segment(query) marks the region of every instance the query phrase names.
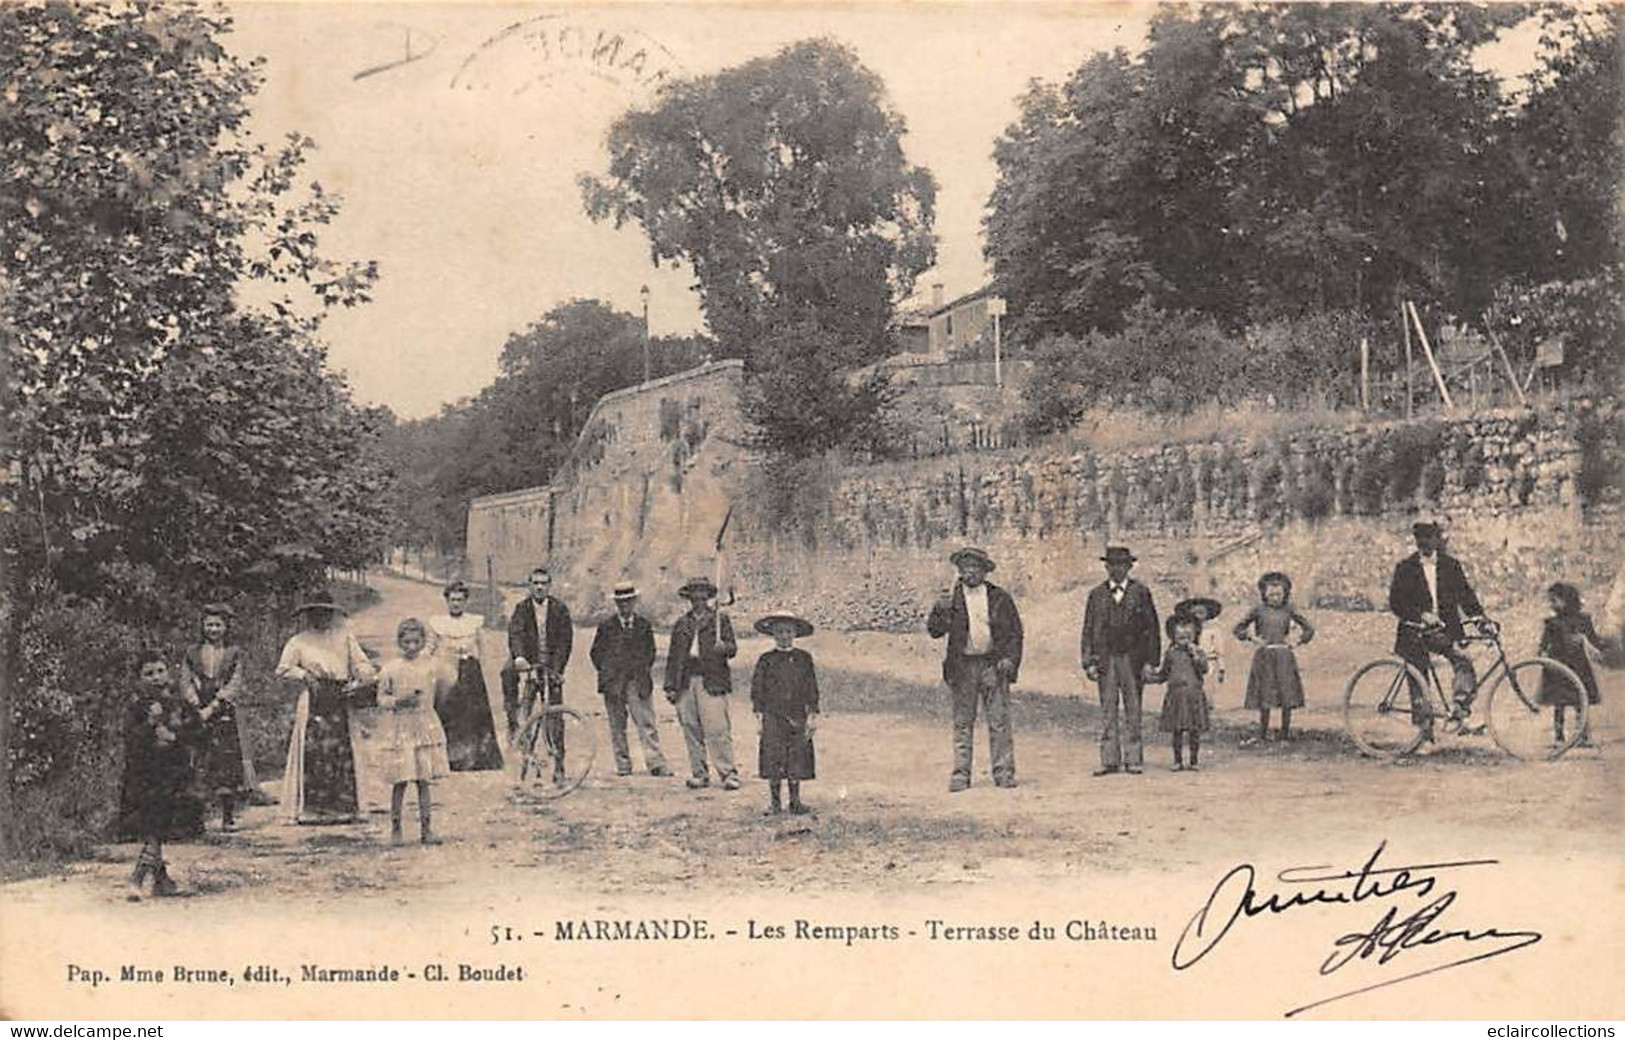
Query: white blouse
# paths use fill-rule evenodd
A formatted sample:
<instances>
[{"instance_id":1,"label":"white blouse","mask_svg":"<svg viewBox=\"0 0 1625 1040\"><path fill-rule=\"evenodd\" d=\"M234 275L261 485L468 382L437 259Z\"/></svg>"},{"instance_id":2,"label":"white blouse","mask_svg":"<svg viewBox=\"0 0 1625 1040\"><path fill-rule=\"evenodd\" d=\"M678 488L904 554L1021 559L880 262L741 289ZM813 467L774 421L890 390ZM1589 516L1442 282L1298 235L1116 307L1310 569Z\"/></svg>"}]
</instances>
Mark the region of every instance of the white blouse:
<instances>
[{"instance_id":1,"label":"white blouse","mask_svg":"<svg viewBox=\"0 0 1625 1040\"><path fill-rule=\"evenodd\" d=\"M285 645L275 673L278 677L302 681L313 678L366 681L373 678L376 670L349 629L344 626L336 626L325 631L308 630L297 633Z\"/></svg>"},{"instance_id":2,"label":"white blouse","mask_svg":"<svg viewBox=\"0 0 1625 1040\"><path fill-rule=\"evenodd\" d=\"M431 656L442 657L454 660L479 656L479 635L484 623L484 616L476 614L466 613L456 617L446 614L430 616L427 625L427 649Z\"/></svg>"}]
</instances>

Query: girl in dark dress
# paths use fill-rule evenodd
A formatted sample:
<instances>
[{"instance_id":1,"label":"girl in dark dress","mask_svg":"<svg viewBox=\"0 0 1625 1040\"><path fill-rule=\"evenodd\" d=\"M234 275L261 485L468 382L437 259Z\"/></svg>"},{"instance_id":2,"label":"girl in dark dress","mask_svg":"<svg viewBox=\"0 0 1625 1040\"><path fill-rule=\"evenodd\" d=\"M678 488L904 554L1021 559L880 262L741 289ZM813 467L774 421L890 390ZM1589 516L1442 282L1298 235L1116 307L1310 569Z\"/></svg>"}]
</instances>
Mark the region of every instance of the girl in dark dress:
<instances>
[{"instance_id":1,"label":"girl in dark dress","mask_svg":"<svg viewBox=\"0 0 1625 1040\"><path fill-rule=\"evenodd\" d=\"M1263 575L1258 583L1261 600L1233 629L1238 640L1260 644L1253 659L1246 692L1245 707L1259 710L1259 741L1268 740L1271 708L1281 708L1280 740L1290 739L1291 710L1305 704L1303 685L1293 648L1306 644L1314 637L1315 630L1308 620L1290 605L1292 582L1283 572L1273 571ZM1291 634L1294 627L1299 630L1296 638Z\"/></svg>"},{"instance_id":2,"label":"girl in dark dress","mask_svg":"<svg viewBox=\"0 0 1625 1040\"><path fill-rule=\"evenodd\" d=\"M1209 708L1202 680L1209 666L1205 655L1198 645L1201 623L1191 615L1176 613L1168 618L1166 628L1170 643L1159 670L1149 680L1167 684L1159 721L1159 730L1172 735L1175 772L1185 770L1182 743L1188 743L1190 753L1189 770L1198 770L1200 734L1210 728Z\"/></svg>"},{"instance_id":3,"label":"girl in dark dress","mask_svg":"<svg viewBox=\"0 0 1625 1040\"><path fill-rule=\"evenodd\" d=\"M790 813L803 814L809 811L800 796L800 782L815 778L814 740L819 698L813 659L809 653L792 645L795 638L812 635L813 625L790 614L775 614L759 619L754 627L775 639L775 647L758 658L751 684L751 702L760 724L759 757L759 776L770 782L770 800L767 815L782 813L781 783L788 781Z\"/></svg>"},{"instance_id":4,"label":"girl in dark dress","mask_svg":"<svg viewBox=\"0 0 1625 1040\"><path fill-rule=\"evenodd\" d=\"M199 764L205 789L218 800L222 814L222 830L235 831L237 794L245 785L244 758L235 705L243 683L243 658L240 648L226 643L228 624L234 613L227 605L212 603L203 607L201 625L203 641L188 648L183 656L181 670L182 688L190 702L198 707L204 735Z\"/></svg>"},{"instance_id":5,"label":"girl in dark dress","mask_svg":"<svg viewBox=\"0 0 1625 1040\"><path fill-rule=\"evenodd\" d=\"M1571 584L1559 582L1548 587L1548 598L1552 613L1544 622L1539 654L1568 666L1581 681L1587 705L1600 704L1600 694L1593 669L1586 650L1588 641L1601 655L1614 652L1614 642L1596 632L1591 616L1584 612L1579 591ZM1565 676L1551 672L1543 676L1537 696L1538 703L1554 706L1554 742L1564 743L1565 707L1578 707L1582 693ZM1582 732L1578 746L1591 746L1589 732Z\"/></svg>"},{"instance_id":6,"label":"girl in dark dress","mask_svg":"<svg viewBox=\"0 0 1625 1040\"><path fill-rule=\"evenodd\" d=\"M121 802L125 812L124 824L144 843L130 879L129 900L141 901L144 882L150 877L154 896L177 895L178 887L169 876L163 854L163 841L193 833L200 816L193 794L193 756L202 742L202 723L196 710L172 683L168 666L159 653L147 652L138 661L139 684L128 705L124 719L125 757Z\"/></svg>"}]
</instances>

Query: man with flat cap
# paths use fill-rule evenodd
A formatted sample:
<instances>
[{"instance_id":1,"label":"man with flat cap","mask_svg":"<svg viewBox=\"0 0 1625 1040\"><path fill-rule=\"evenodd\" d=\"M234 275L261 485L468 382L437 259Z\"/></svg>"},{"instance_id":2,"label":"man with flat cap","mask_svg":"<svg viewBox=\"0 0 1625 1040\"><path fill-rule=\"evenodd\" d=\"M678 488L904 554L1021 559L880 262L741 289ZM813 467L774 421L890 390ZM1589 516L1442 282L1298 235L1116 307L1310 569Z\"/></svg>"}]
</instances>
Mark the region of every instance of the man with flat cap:
<instances>
[{"instance_id":1,"label":"man with flat cap","mask_svg":"<svg viewBox=\"0 0 1625 1040\"><path fill-rule=\"evenodd\" d=\"M949 557L960 573L955 587L942 591L930 613L926 627L932 639L948 637L942 673L952 695L954 763L949 792L961 792L971 785L975 722L979 704L986 713L992 776L997 787L1010 788L1017 786L1008 688L1017 680L1023 652L1023 629L1020 615L1009 592L985 580L996 564L986 552L978 548L963 548Z\"/></svg>"},{"instance_id":2,"label":"man with flat cap","mask_svg":"<svg viewBox=\"0 0 1625 1040\"><path fill-rule=\"evenodd\" d=\"M616 612L599 624L588 655L598 672L598 689L604 699L617 775L628 776L633 772L627 734L627 723L629 714L640 739L645 766L653 777L670 776L661 749L653 702L651 670L657 654L651 623L636 611L638 592L631 582L620 582L612 592Z\"/></svg>"},{"instance_id":3,"label":"man with flat cap","mask_svg":"<svg viewBox=\"0 0 1625 1040\"><path fill-rule=\"evenodd\" d=\"M1161 629L1151 591L1128 576L1136 559L1127 547L1111 546L1102 557L1108 578L1089 592L1081 635L1081 663L1088 679L1097 684L1103 719L1100 741L1101 766L1093 775L1102 776L1123 772L1138 774L1143 771L1142 717L1142 692L1147 673L1155 671L1161 657Z\"/></svg>"},{"instance_id":4,"label":"man with flat cap","mask_svg":"<svg viewBox=\"0 0 1625 1040\"><path fill-rule=\"evenodd\" d=\"M1394 652L1425 676L1431 666L1431 654L1441 654L1451 663L1455 706L1451 717L1464 720L1470 713L1477 682L1474 667L1460 645L1465 638L1464 620L1480 619L1483 610L1459 560L1445 553L1443 527L1435 521L1420 521L1412 526L1417 551L1396 564L1390 586L1389 609L1398 618ZM1421 730L1420 754L1431 754L1434 737L1432 707L1425 690L1413 681L1409 683L1412 720Z\"/></svg>"}]
</instances>

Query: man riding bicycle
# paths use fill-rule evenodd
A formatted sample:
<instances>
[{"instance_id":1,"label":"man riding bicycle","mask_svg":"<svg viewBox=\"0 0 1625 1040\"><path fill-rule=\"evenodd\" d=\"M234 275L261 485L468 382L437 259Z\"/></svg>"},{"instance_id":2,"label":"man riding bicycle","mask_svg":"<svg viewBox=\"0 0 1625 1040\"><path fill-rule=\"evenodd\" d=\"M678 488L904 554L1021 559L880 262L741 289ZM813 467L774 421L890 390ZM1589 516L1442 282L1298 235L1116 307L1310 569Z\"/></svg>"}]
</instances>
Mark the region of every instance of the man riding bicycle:
<instances>
[{"instance_id":1,"label":"man riding bicycle","mask_svg":"<svg viewBox=\"0 0 1625 1040\"><path fill-rule=\"evenodd\" d=\"M1471 714L1477 684L1474 666L1460 645L1466 638L1463 622L1481 619L1483 609L1459 561L1443 551L1444 533L1440 523L1425 521L1412 525L1417 551L1397 564L1390 585L1389 609L1398 619L1394 652L1424 676L1430 671L1432 653L1445 657L1451 664L1454 707L1450 718L1459 721ZM1412 720L1420 729L1424 748L1434 741L1432 708L1425 689L1412 679L1409 686Z\"/></svg>"}]
</instances>

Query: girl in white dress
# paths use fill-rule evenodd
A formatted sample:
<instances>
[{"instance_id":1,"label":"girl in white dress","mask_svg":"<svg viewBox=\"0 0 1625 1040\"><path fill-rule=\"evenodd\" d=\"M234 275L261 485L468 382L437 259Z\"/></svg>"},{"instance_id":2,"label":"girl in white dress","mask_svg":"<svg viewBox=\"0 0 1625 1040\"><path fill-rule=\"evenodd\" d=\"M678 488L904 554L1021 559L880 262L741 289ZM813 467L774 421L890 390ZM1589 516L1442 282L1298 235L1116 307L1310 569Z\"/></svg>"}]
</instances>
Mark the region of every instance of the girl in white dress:
<instances>
[{"instance_id":1,"label":"girl in white dress","mask_svg":"<svg viewBox=\"0 0 1625 1040\"><path fill-rule=\"evenodd\" d=\"M430 783L450 773L445 735L433 706L446 681L441 664L423 653L426 641L425 625L416 618L407 618L398 625L397 643L402 656L385 664L379 674L379 724L371 757L381 777L391 783L391 839L394 844L402 844L402 814L407 783L416 785L420 824L420 840L425 845L441 843L432 833Z\"/></svg>"}]
</instances>

